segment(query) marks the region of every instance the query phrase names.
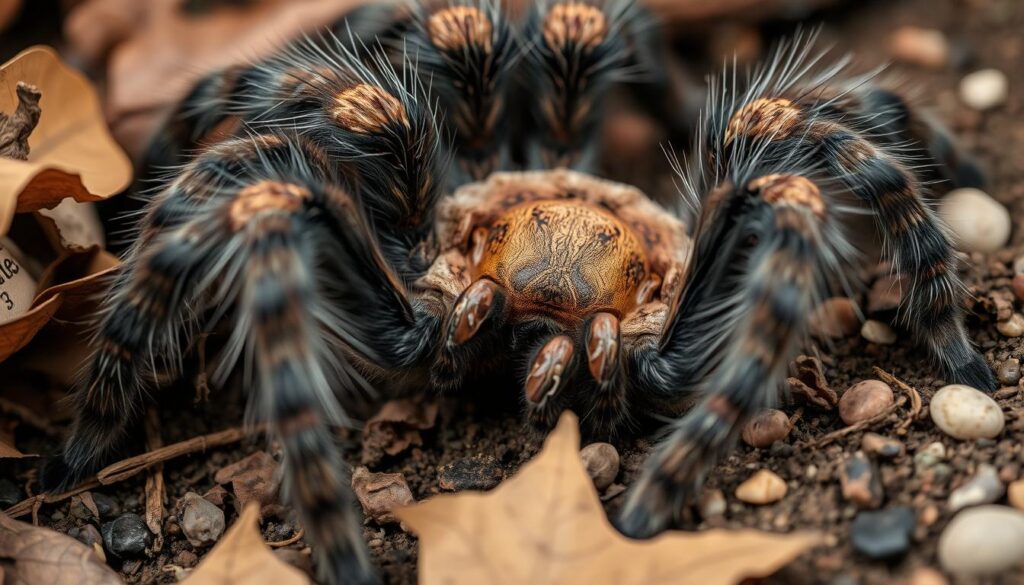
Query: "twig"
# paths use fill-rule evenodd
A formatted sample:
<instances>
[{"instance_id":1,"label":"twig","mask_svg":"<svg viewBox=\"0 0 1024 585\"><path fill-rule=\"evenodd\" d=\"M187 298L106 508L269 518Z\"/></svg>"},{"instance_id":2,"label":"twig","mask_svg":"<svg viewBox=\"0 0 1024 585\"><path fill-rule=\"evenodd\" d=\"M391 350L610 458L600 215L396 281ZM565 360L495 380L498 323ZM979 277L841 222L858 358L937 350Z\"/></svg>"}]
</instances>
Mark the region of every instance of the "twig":
<instances>
[{"instance_id":1,"label":"twig","mask_svg":"<svg viewBox=\"0 0 1024 585\"><path fill-rule=\"evenodd\" d=\"M177 443L126 459L108 466L97 473L97 478L102 485L111 485L133 476L157 464L185 455L204 451L208 449L238 442L247 436L246 429L241 426L226 430L198 437Z\"/></svg>"},{"instance_id":2,"label":"twig","mask_svg":"<svg viewBox=\"0 0 1024 585\"><path fill-rule=\"evenodd\" d=\"M165 487L162 462L151 467L147 474L145 489L146 504L145 509L145 521L150 530L155 536L151 549L153 553L161 550L163 544L162 525L164 514L164 505ZM160 430L160 422L156 408L150 407L147 412L145 427L147 439L147 448L154 452L163 446Z\"/></svg>"},{"instance_id":3,"label":"twig","mask_svg":"<svg viewBox=\"0 0 1024 585\"><path fill-rule=\"evenodd\" d=\"M877 366L873 368L876 375L888 384L896 386L906 393L909 398L911 405L911 411L907 418L898 425L896 430L898 434L906 434L907 429L916 421L920 414L922 407L922 401L919 392L915 389Z\"/></svg>"},{"instance_id":4,"label":"twig","mask_svg":"<svg viewBox=\"0 0 1024 585\"><path fill-rule=\"evenodd\" d=\"M281 541L267 541L267 545L272 548L279 548L288 546L298 541L304 537L305 533L304 527L300 527L298 531L293 536Z\"/></svg>"},{"instance_id":5,"label":"twig","mask_svg":"<svg viewBox=\"0 0 1024 585\"><path fill-rule=\"evenodd\" d=\"M38 507L44 504L59 502L86 491L100 487L101 484L95 479L90 479L85 483L78 486L69 491L57 494L40 494L31 497L18 503L3 512L12 518L17 518L34 511L38 513Z\"/></svg>"},{"instance_id":6,"label":"twig","mask_svg":"<svg viewBox=\"0 0 1024 585\"><path fill-rule=\"evenodd\" d=\"M878 414L870 418L841 429L834 431L804 445L805 447L812 448L822 447L834 441L847 435L861 431L885 420L888 416L902 407L907 402L907 398L901 397L898 401L887 408Z\"/></svg>"},{"instance_id":7,"label":"twig","mask_svg":"<svg viewBox=\"0 0 1024 585\"><path fill-rule=\"evenodd\" d=\"M40 494L22 501L5 511L7 515L13 518L22 516L32 511L34 506L59 502L86 491L105 485L110 485L131 477L157 464L183 456L234 443L243 440L248 434L243 426L230 429L198 437L163 447L151 452L129 458L113 464L100 471L95 478L91 478L73 489L59 494ZM255 427L252 432L261 432L263 428Z\"/></svg>"}]
</instances>

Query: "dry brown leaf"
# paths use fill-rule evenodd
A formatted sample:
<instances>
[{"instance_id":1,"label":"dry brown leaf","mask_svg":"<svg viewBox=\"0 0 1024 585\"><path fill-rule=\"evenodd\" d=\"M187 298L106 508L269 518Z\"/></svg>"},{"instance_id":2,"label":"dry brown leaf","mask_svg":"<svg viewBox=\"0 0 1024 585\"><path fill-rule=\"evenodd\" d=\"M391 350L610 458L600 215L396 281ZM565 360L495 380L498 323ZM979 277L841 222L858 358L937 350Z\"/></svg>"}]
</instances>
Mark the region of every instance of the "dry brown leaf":
<instances>
[{"instance_id":1,"label":"dry brown leaf","mask_svg":"<svg viewBox=\"0 0 1024 585\"><path fill-rule=\"evenodd\" d=\"M186 585L305 585L311 583L305 574L276 557L263 540L258 528L259 508L258 504L251 504L246 507L237 521L185 581Z\"/></svg>"},{"instance_id":2,"label":"dry brown leaf","mask_svg":"<svg viewBox=\"0 0 1024 585\"><path fill-rule=\"evenodd\" d=\"M119 585L123 583L118 574L108 567L93 549L70 537L52 530L16 521L0 511L0 570L4 578L2 583L26 584L45 583L51 585Z\"/></svg>"},{"instance_id":3,"label":"dry brown leaf","mask_svg":"<svg viewBox=\"0 0 1024 585\"><path fill-rule=\"evenodd\" d=\"M37 294L30 310L16 319L0 324L0 363L22 348L57 314L80 319L79 309L94 298L102 285L103 278L118 266L117 258L104 251L94 248L81 252L69 253L55 261L40 278L41 292Z\"/></svg>"},{"instance_id":4,"label":"dry brown leaf","mask_svg":"<svg viewBox=\"0 0 1024 585\"><path fill-rule=\"evenodd\" d=\"M414 445L418 446L424 444L419 431L432 428L435 424L439 408L438 403L419 400L399 399L389 401L371 418L367 421L363 428L362 453L362 463L368 464L378 461L385 455L397 455Z\"/></svg>"},{"instance_id":5,"label":"dry brown leaf","mask_svg":"<svg viewBox=\"0 0 1024 585\"><path fill-rule=\"evenodd\" d=\"M95 91L84 76L63 64L52 48L37 45L24 51L0 67L0 112L13 112L18 104L15 89L18 82L25 82L38 87L42 94L40 121L29 139L30 153L27 161L0 158L0 234L6 233L14 213L53 208L66 198L71 197L80 202L101 200L126 188L131 180L132 172L130 161L108 132Z\"/></svg>"},{"instance_id":6,"label":"dry brown leaf","mask_svg":"<svg viewBox=\"0 0 1024 585\"><path fill-rule=\"evenodd\" d=\"M712 530L696 533L671 532L643 542L622 537L610 524L579 456L579 433L576 416L567 412L546 441L542 452L492 492L436 496L419 505L397 510L397 516L420 537L419 568L421 585L495 583L536 585L541 584L626 585L646 583L671 584L733 585L745 578L769 575L817 542L814 534L775 534L749 530L732 531Z\"/></svg>"},{"instance_id":7,"label":"dry brown leaf","mask_svg":"<svg viewBox=\"0 0 1024 585\"><path fill-rule=\"evenodd\" d=\"M25 458L38 457L38 455L21 453L13 444L8 444L7 440L0 440L0 459L20 459Z\"/></svg>"},{"instance_id":8,"label":"dry brown leaf","mask_svg":"<svg viewBox=\"0 0 1024 585\"><path fill-rule=\"evenodd\" d=\"M187 14L180 0L91 0L81 4L68 17L65 30L73 48L88 58L97 60L107 54L108 103L107 112L114 132L120 142L134 154L140 153L158 124L162 111L180 102L198 78L208 73L242 62L267 56L287 41L331 23L369 0L257 0L241 6L217 3L201 14Z\"/></svg>"}]
</instances>

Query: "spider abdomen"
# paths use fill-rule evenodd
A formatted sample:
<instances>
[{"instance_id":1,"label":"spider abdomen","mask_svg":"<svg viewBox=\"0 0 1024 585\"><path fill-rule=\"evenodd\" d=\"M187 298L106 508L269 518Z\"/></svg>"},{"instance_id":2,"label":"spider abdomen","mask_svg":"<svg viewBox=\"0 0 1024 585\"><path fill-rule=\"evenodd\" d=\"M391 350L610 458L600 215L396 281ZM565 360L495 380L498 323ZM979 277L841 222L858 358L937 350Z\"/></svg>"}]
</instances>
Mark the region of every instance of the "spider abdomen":
<instances>
[{"instance_id":1,"label":"spider abdomen","mask_svg":"<svg viewBox=\"0 0 1024 585\"><path fill-rule=\"evenodd\" d=\"M607 311L624 315L644 299L645 289L642 285L651 273L646 251L641 241L623 221L608 211L580 199L553 199L529 202L508 209L487 228L479 230L474 237L473 263L478 276L487 277L504 286L509 292L514 306L527 311L538 311L568 318L580 318L598 311Z\"/></svg>"}]
</instances>

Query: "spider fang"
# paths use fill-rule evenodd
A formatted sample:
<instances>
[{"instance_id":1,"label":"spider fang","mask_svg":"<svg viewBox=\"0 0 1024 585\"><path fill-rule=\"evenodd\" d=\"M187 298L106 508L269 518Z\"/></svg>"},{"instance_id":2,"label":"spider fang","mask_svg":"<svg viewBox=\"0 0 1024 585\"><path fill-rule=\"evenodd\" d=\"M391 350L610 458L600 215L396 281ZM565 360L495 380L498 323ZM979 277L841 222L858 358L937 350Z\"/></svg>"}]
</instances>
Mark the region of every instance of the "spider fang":
<instances>
[{"instance_id":1,"label":"spider fang","mask_svg":"<svg viewBox=\"0 0 1024 585\"><path fill-rule=\"evenodd\" d=\"M526 381L526 396L528 400L538 406L543 406L547 399L555 394L560 386L563 373L567 368L573 354L573 343L566 335L560 335L553 338L544 345L533 361L530 373Z\"/></svg>"}]
</instances>

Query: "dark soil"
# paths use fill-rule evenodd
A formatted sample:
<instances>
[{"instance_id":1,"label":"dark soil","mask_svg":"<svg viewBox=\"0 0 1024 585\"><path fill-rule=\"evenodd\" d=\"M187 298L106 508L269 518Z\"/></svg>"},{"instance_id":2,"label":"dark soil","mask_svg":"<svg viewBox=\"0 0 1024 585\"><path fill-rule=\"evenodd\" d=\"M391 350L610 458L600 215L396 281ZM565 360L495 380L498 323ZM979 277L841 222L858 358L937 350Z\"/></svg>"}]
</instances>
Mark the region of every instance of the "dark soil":
<instances>
[{"instance_id":1,"label":"dark soil","mask_svg":"<svg viewBox=\"0 0 1024 585\"><path fill-rule=\"evenodd\" d=\"M950 518L946 498L984 462L996 466L1005 481L1019 479L1024 458L1024 397L1018 392L1001 392L998 401L1008 414L1007 429L997 441L960 442L943 435L925 415L898 438L907 446L907 455L880 464L887 505L910 505L921 519L933 507L938 516L929 526L920 521L909 555L889 565L861 557L851 549L849 531L856 509L839 494L839 465L845 455L858 450L863 433L854 433L818 450L801 445L844 426L836 411L826 412L807 407L787 440L763 451L741 446L711 474L707 487L723 490L729 504L724 517L706 523L693 511L680 529L755 527L770 531L815 530L824 534L821 545L769 579L773 583L883 584L904 581L917 566L936 566L937 538ZM989 193L1006 205L1016 218L1024 215L1024 126L1017 119L1024 111L1024 79L1020 65L1024 50L1024 12L1017 0L910 0L864 3L825 15L823 40L856 52L868 66L885 61L888 34L904 24L940 29L971 58L961 67L934 71L896 64L889 73L934 109L991 173ZM526 432L516 410L480 406L473 396L495 390L481 387L444 401L436 428L422 432L424 444L398 455L381 458L370 465L372 471L403 473L417 500L439 493L438 470L444 464L477 457L494 457L507 477L538 450L540 441ZM892 373L919 391L925 403L943 383L920 351L912 349L906 334L893 346L875 346L858 337L842 340L829 347L807 348L823 357L827 381L839 392L872 375L874 365ZM1008 358L1021 356L1022 339L1005 339L995 329L995 311L987 297L992 290L1009 290L1013 259L1024 250L1024 227L1017 219L1011 248L989 256L974 255L965 270L976 301L969 323L972 336L994 368ZM163 439L166 444L239 424L243 415L241 392L234 388L215 392L209 403L194 405L191 387L184 383L162 393L160 412ZM204 492L213 487L216 470L268 445L260 439L165 464L169 509L188 491ZM363 532L388 583L416 582L417 541L397 526L367 523ZM128 582L174 582L174 572L166 566L194 567L207 551L193 549L168 518L163 550L153 556L119 566ZM983 115L961 106L955 91L963 73L981 67L997 67L1011 78L1010 98L1005 105ZM756 507L741 503L732 494L737 485L761 467L773 470L789 483L788 495L778 504ZM46 413L39 389L48 385L44 378L28 375L15 362L4 365L2 396L17 401L28 392ZM946 445L950 474L914 473L913 454L936 440ZM653 443L639 437L619 445L624 467L616 482L630 486ZM114 498L123 510L143 514L144 476L98 490ZM42 507L38 522L64 532L78 532L81 524L66 502ZM284 509L270 515L263 528L267 540L285 540L297 529L289 511ZM33 492L38 487L31 463L3 464L0 475ZM55 442L23 423L17 431L22 451L47 452ZM308 567L308 547L301 541L277 553ZM359 433L342 433L350 462L360 461ZM1024 569L977 583L1024 583ZM791 25L775 24L763 28L765 41L793 29ZM871 429L890 436L903 411ZM622 501L620 497L608 500L606 510L614 514ZM792 403L781 407L790 415L804 405ZM227 504L229 526L236 512Z\"/></svg>"}]
</instances>

